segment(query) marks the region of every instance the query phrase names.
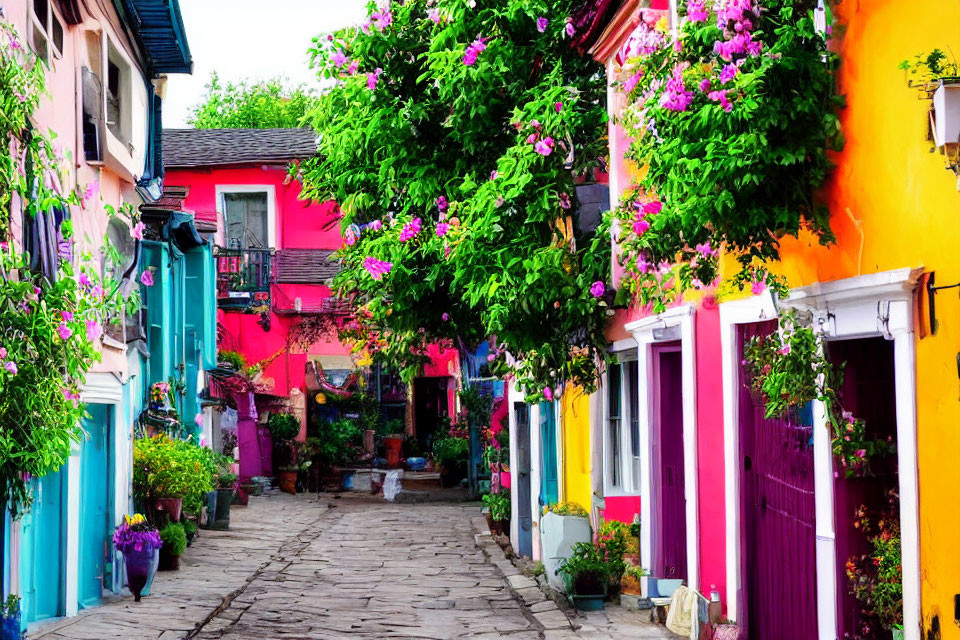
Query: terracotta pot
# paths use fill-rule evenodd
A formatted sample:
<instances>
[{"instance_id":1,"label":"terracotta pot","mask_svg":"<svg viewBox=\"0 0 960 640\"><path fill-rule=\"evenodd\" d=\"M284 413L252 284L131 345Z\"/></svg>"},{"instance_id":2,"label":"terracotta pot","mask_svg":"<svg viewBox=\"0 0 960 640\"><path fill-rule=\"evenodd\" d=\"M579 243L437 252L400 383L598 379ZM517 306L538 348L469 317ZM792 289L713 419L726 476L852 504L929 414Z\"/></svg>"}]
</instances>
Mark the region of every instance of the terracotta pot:
<instances>
[{"instance_id":1,"label":"terracotta pot","mask_svg":"<svg viewBox=\"0 0 960 640\"><path fill-rule=\"evenodd\" d=\"M293 494L297 494L296 485L298 472L294 470L281 470L279 473L279 477L280 487L282 491Z\"/></svg>"},{"instance_id":2,"label":"terracotta pot","mask_svg":"<svg viewBox=\"0 0 960 640\"><path fill-rule=\"evenodd\" d=\"M155 501L155 509L159 512L165 513L171 522L179 522L181 517L182 509L182 498L157 498Z\"/></svg>"}]
</instances>

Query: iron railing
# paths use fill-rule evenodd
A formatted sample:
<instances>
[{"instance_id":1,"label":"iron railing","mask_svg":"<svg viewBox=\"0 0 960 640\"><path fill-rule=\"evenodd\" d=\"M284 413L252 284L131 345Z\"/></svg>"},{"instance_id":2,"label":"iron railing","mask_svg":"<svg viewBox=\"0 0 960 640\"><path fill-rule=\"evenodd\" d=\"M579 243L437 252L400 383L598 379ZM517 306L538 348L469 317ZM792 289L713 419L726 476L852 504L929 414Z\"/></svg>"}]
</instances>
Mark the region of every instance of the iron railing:
<instances>
[{"instance_id":1,"label":"iron railing","mask_svg":"<svg viewBox=\"0 0 960 640\"><path fill-rule=\"evenodd\" d=\"M270 307L270 290L272 279L272 250L257 248L246 249L224 248L217 247L215 251L217 270L217 299L219 308L258 312L267 311Z\"/></svg>"}]
</instances>

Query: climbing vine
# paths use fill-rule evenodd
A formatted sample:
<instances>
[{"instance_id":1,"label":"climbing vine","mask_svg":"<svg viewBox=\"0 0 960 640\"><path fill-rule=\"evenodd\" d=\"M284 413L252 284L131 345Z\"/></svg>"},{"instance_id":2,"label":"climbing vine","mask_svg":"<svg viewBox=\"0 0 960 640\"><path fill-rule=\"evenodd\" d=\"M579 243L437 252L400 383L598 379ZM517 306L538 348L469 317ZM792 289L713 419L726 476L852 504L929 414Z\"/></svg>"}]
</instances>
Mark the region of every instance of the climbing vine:
<instances>
[{"instance_id":1,"label":"climbing vine","mask_svg":"<svg viewBox=\"0 0 960 640\"><path fill-rule=\"evenodd\" d=\"M501 375L513 371L531 391L555 386L565 379L592 386L604 355L605 286L609 264L609 241L578 229L576 177L590 174L606 148L603 68L570 48L574 28L568 18L576 0L494 0L476 3L459 0L413 0L376 7L372 2L364 25L319 38L312 54L321 74L337 82L321 99L311 118L321 135L319 157L303 166L304 193L319 200L334 199L342 206L345 247L338 253L343 267L335 282L340 295L353 298L361 309L346 329L364 362L377 357L400 366L407 380L420 369L429 343L447 340L467 352L492 334L498 345L490 367Z\"/></svg>"},{"instance_id":2,"label":"climbing vine","mask_svg":"<svg viewBox=\"0 0 960 640\"><path fill-rule=\"evenodd\" d=\"M44 63L29 51L12 26L0 20L0 135L6 152L0 154L0 258L0 463L0 492L15 517L30 505L29 479L56 471L70 455L71 443L79 442L83 434L80 420L86 414L78 393L90 364L100 359L99 346L104 327L120 315L126 302L113 278L101 278L90 254L77 252L69 218L60 223L56 255L44 260L20 251L12 240L10 211L19 207L26 227L37 215L53 216L55 211L84 205L97 195L92 187L82 194L62 188L66 183L64 167L71 163L52 133L40 132L30 119L45 91Z\"/></svg>"},{"instance_id":3,"label":"climbing vine","mask_svg":"<svg viewBox=\"0 0 960 640\"><path fill-rule=\"evenodd\" d=\"M691 288L698 289L718 284L720 249L735 255L741 270L726 284L758 293L768 286L782 291L785 284L763 266L765 261L779 258L779 239L806 229L825 243L832 241L827 212L813 197L829 172L828 148L842 144L836 110L840 104L832 74L836 56L827 49L826 35L815 28L813 13L817 3L812 0L689 0L685 7L685 20L674 37L660 12L649 11L628 45L619 85L629 101L618 120L632 139L627 156L642 168L639 179L613 214L612 226L621 243L625 271L619 300L634 299L658 312Z\"/></svg>"},{"instance_id":4,"label":"climbing vine","mask_svg":"<svg viewBox=\"0 0 960 640\"><path fill-rule=\"evenodd\" d=\"M750 375L752 390L763 400L767 418L787 416L816 399L823 403L831 433L833 454L846 478L871 475L870 460L875 457L884 457L893 453L895 447L890 439L870 438L864 421L842 407L837 391L843 380L843 369L830 362L826 356L821 339L812 328L799 324L795 314L787 313L781 316L781 326L779 331L751 338L744 347L744 362Z\"/></svg>"}]
</instances>

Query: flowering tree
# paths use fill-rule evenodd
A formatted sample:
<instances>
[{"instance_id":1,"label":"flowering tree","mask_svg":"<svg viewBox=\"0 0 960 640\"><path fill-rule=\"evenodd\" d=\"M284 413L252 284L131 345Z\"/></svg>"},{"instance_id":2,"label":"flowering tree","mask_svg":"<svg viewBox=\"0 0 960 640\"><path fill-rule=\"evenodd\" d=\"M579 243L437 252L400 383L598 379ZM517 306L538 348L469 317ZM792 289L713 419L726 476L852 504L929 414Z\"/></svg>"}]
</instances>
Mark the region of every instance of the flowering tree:
<instances>
[{"instance_id":1,"label":"flowering tree","mask_svg":"<svg viewBox=\"0 0 960 640\"><path fill-rule=\"evenodd\" d=\"M649 12L630 45L621 83L630 101L620 120L633 137L628 156L647 170L614 214L626 268L623 291L658 311L691 287L700 288L716 281L721 246L737 257L743 269L731 279L740 289L749 284L756 294L769 285L784 286L763 267L763 261L779 257L778 238L806 228L823 242L832 241L826 209L815 202L813 195L829 171L828 146L841 144L836 110L840 103L832 74L835 58L827 49L826 34L816 30L813 18L814 0L720 0L709 6L705 0L688 0L685 19L675 37L655 12Z\"/></svg>"},{"instance_id":2,"label":"flowering tree","mask_svg":"<svg viewBox=\"0 0 960 640\"><path fill-rule=\"evenodd\" d=\"M575 176L590 172L604 152L603 68L569 48L574 29L567 17L575 0L489 0L481 3L458 0L415 0L378 7L372 4L365 24L317 39L312 54L322 76L337 80L311 116L321 135L320 157L302 167L306 196L335 200L342 206L345 247L338 253L344 267L335 281L341 294L355 297L361 312L347 331L359 349L403 366L407 377L416 372L428 342L452 338L460 348L470 348L491 335L498 341L492 368L502 374L512 368L529 389L549 389L565 379L592 386L603 349L604 289L609 258L608 240L585 237L578 228Z\"/></svg>"},{"instance_id":3,"label":"flowering tree","mask_svg":"<svg viewBox=\"0 0 960 640\"><path fill-rule=\"evenodd\" d=\"M7 152L0 155L0 208L6 215L0 217L0 396L0 494L15 516L31 502L26 480L56 471L70 455L71 442L79 442L83 433L79 422L85 413L78 391L88 369L100 356L98 349L104 323L116 318L125 303L112 279L101 279L90 255L76 256L69 221L62 222L58 255L42 275L30 270L30 257L12 246L9 215L11 205L19 201L25 218L75 206L96 196L93 188L82 196L62 189L62 168L68 162L51 135L46 135L30 126L30 117L44 91L44 64L24 47L13 27L0 20L0 113L0 137Z\"/></svg>"}]
</instances>

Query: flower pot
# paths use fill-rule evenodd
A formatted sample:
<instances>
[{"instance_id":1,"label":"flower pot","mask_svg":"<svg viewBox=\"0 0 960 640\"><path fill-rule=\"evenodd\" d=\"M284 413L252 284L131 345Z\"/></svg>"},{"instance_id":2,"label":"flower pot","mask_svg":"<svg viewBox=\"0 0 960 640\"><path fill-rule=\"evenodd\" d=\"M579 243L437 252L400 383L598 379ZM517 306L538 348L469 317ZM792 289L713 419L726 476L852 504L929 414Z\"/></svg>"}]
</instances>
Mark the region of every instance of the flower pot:
<instances>
[{"instance_id":1,"label":"flower pot","mask_svg":"<svg viewBox=\"0 0 960 640\"><path fill-rule=\"evenodd\" d=\"M295 470L281 470L279 473L279 477L280 489L285 492L293 494L297 494L296 487L296 483L298 472ZM342 485L342 479L340 479L341 483Z\"/></svg>"},{"instance_id":2,"label":"flower pot","mask_svg":"<svg viewBox=\"0 0 960 640\"><path fill-rule=\"evenodd\" d=\"M592 533L588 517L569 515L560 515L549 511L540 520L540 536L543 562L548 585L558 591L564 591L565 587L564 582L558 572L559 565L562 560L571 556L573 547L576 543L592 541Z\"/></svg>"},{"instance_id":3,"label":"flower pot","mask_svg":"<svg viewBox=\"0 0 960 640\"><path fill-rule=\"evenodd\" d=\"M3 617L0 623L0 640L18 640L22 637L21 630L21 614L18 612L17 614L7 617Z\"/></svg>"},{"instance_id":4,"label":"flower pot","mask_svg":"<svg viewBox=\"0 0 960 640\"><path fill-rule=\"evenodd\" d=\"M940 84L933 94L933 104L935 115L935 124L934 131L938 148L950 143L957 143L960 135L960 83L942 80Z\"/></svg>"},{"instance_id":5,"label":"flower pot","mask_svg":"<svg viewBox=\"0 0 960 640\"><path fill-rule=\"evenodd\" d=\"M159 554L159 562L158 569L161 571L175 571L179 570L179 564L180 556L176 556L166 552L162 548Z\"/></svg>"},{"instance_id":6,"label":"flower pot","mask_svg":"<svg viewBox=\"0 0 960 640\"><path fill-rule=\"evenodd\" d=\"M204 521L201 523L204 528L212 528L211 526L216 516L218 491L214 490L205 494L206 517Z\"/></svg>"},{"instance_id":7,"label":"flower pot","mask_svg":"<svg viewBox=\"0 0 960 640\"><path fill-rule=\"evenodd\" d=\"M155 501L155 508L158 512L162 512L166 514L170 522L179 522L182 511L182 498L157 498Z\"/></svg>"},{"instance_id":8,"label":"flower pot","mask_svg":"<svg viewBox=\"0 0 960 640\"><path fill-rule=\"evenodd\" d=\"M602 595L571 595L570 597L576 609L580 611L599 611L603 609L605 596L601 594Z\"/></svg>"},{"instance_id":9,"label":"flower pot","mask_svg":"<svg viewBox=\"0 0 960 640\"><path fill-rule=\"evenodd\" d=\"M216 507L212 523L208 523L208 528L216 530L228 530L230 521L230 510L233 494L233 489L217 489Z\"/></svg>"},{"instance_id":10,"label":"flower pot","mask_svg":"<svg viewBox=\"0 0 960 640\"><path fill-rule=\"evenodd\" d=\"M159 566L159 552L154 552L152 559L150 569L147 580L141 591L141 596L149 596L153 581Z\"/></svg>"},{"instance_id":11,"label":"flower pot","mask_svg":"<svg viewBox=\"0 0 960 640\"><path fill-rule=\"evenodd\" d=\"M156 570L157 550L151 547L140 550L133 549L125 550L123 554L127 580L127 585L134 597L136 602L140 602L144 590Z\"/></svg>"}]
</instances>

